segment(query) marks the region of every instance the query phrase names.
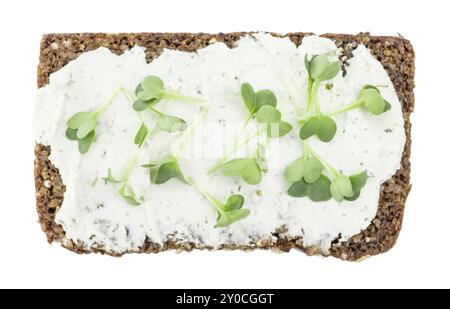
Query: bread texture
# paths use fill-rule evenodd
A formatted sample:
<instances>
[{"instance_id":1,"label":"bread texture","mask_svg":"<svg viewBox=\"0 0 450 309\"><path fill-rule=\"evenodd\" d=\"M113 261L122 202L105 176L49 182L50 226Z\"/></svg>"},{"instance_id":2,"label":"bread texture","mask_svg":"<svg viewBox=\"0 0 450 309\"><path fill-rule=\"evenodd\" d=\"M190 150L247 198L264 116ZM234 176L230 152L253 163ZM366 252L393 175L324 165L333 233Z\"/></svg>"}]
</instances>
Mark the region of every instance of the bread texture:
<instances>
[{"instance_id":1,"label":"bread texture","mask_svg":"<svg viewBox=\"0 0 450 309\"><path fill-rule=\"evenodd\" d=\"M344 63L352 57L353 50L360 44L364 44L382 64L388 73L402 104L406 141L403 152L401 166L394 176L381 185L378 211L368 227L344 243L336 239L330 248L329 255L345 260L355 261L373 255L385 252L394 246L401 228L406 199L410 190L410 167L411 131L410 115L414 106L414 51L409 41L400 36L372 36L366 32L357 35L337 34L327 34L321 35L335 41L336 45L343 50L341 59ZM192 52L215 42L223 42L231 47L242 36L249 33L240 32L223 34L158 33L114 34L93 33L71 34L45 34L41 41L37 83L39 88L45 86L48 82L50 75L84 52L101 47L106 47L116 54L120 54L136 45L146 47L147 61L151 61L166 48ZM47 237L48 242L58 241L66 248L78 253L98 252L113 255L118 254L104 250L100 247L88 250L80 243L76 243L66 237L63 228L55 222L55 216L62 204L64 198L65 186L56 167L48 160L51 150L49 146L36 144L34 169L36 193L36 206L41 226ZM304 247L301 237L294 238L286 236L285 231L281 228L273 233L275 241L259 242L246 246L223 246L223 249L235 249L248 250L258 248L286 251L295 248L305 251L308 255L323 254L318 247ZM170 249L184 250L201 249L209 249L190 243L168 242L163 245L154 244L147 238L138 251L132 252L152 253ZM312 33L289 33L285 35L272 34L281 37L288 37L298 46L304 37Z\"/></svg>"}]
</instances>

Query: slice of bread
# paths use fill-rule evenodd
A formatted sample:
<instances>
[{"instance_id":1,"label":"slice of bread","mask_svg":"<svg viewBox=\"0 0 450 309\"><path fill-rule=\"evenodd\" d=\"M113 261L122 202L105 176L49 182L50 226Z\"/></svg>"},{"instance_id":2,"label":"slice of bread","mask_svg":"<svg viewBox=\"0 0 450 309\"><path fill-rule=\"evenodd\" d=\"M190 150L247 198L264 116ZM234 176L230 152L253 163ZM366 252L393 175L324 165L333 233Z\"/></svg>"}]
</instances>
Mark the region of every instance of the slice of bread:
<instances>
[{"instance_id":1,"label":"slice of bread","mask_svg":"<svg viewBox=\"0 0 450 309\"><path fill-rule=\"evenodd\" d=\"M346 260L357 260L386 251L393 247L400 231L406 199L410 189L410 164L411 128L410 117L414 104L414 51L409 41L401 37L371 36L367 32L356 35L334 34L321 35L333 40L343 51L341 59L344 63L352 57L352 51L360 44L364 44L382 64L388 73L402 105L406 137L406 143L404 149L400 168L395 175L381 186L379 204L377 214L368 227L347 241L341 242L336 238L330 249L330 255ZM82 53L103 46L118 54L136 45L144 46L147 50L147 60L151 61L160 54L163 49L167 48L185 51L193 51L218 41L226 43L230 48L245 32L222 34L200 34L178 33L173 34L153 33L125 34L45 34L41 40L40 61L38 68L38 88L48 84L49 76ZM55 223L55 216L62 204L65 188L57 169L49 160L51 148L37 143L35 150L35 178L37 209L41 226L49 242L58 241L66 248L79 253L90 253L79 243L75 243L67 238L62 227ZM224 248L237 249L269 248L287 251L293 248L300 248L310 255L321 254L319 247L304 247L301 237L287 239L281 230L274 233L276 241L269 243L258 243L252 246L224 246ZM191 250L196 248L195 244L166 242L163 246L154 244L148 238L137 252L156 252L168 249ZM310 33L290 33L286 35L297 45ZM100 249L92 249L92 251L114 255L116 254Z\"/></svg>"}]
</instances>

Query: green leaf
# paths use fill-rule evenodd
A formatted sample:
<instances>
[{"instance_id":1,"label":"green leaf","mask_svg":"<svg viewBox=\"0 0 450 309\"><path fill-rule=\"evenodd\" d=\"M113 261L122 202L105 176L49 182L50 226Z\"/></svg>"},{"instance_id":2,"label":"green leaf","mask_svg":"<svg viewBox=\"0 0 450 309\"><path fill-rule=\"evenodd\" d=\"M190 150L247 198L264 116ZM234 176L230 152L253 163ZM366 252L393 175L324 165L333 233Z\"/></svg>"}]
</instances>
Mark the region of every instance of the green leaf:
<instances>
[{"instance_id":1,"label":"green leaf","mask_svg":"<svg viewBox=\"0 0 450 309\"><path fill-rule=\"evenodd\" d=\"M268 90L261 90L256 93L255 109L258 110L263 106L268 105L274 107L276 107L277 103L277 99L275 95L272 91Z\"/></svg>"},{"instance_id":2,"label":"green leaf","mask_svg":"<svg viewBox=\"0 0 450 309\"><path fill-rule=\"evenodd\" d=\"M353 195L354 194L351 181L350 181L349 177L345 176L340 176L336 181L338 185L339 189L343 196L348 197Z\"/></svg>"},{"instance_id":3,"label":"green leaf","mask_svg":"<svg viewBox=\"0 0 450 309\"><path fill-rule=\"evenodd\" d=\"M306 121L303 125L299 133L300 139L305 140L314 135L317 135L320 140L324 142L328 142L332 140L336 133L337 128L336 124L332 118L326 116L320 115L322 116L315 116Z\"/></svg>"},{"instance_id":4,"label":"green leaf","mask_svg":"<svg viewBox=\"0 0 450 309\"><path fill-rule=\"evenodd\" d=\"M65 135L66 133L66 137L70 140L75 141L73 140L78 140L77 135L77 133L78 129L71 129L69 126L66 130Z\"/></svg>"},{"instance_id":5,"label":"green leaf","mask_svg":"<svg viewBox=\"0 0 450 309\"><path fill-rule=\"evenodd\" d=\"M178 117L164 114L160 114L158 118L156 125L159 130L165 131L170 133L178 131L182 131L186 129L187 125L186 121Z\"/></svg>"},{"instance_id":6,"label":"green leaf","mask_svg":"<svg viewBox=\"0 0 450 309\"><path fill-rule=\"evenodd\" d=\"M135 137L134 142L138 147L142 147L141 146L148 134L148 128L145 124L143 121Z\"/></svg>"},{"instance_id":7,"label":"green leaf","mask_svg":"<svg viewBox=\"0 0 450 309\"><path fill-rule=\"evenodd\" d=\"M305 54L304 61L305 68L308 73L309 76L310 72L310 68L311 62L312 61L308 60L308 56L309 55Z\"/></svg>"},{"instance_id":8,"label":"green leaf","mask_svg":"<svg viewBox=\"0 0 450 309\"><path fill-rule=\"evenodd\" d=\"M360 195L361 190L365 185L367 181L368 175L367 176L367 171L363 171L363 172L353 175L349 176L350 182L351 182L354 194L353 195L348 197L344 197L345 199L349 201L353 201L357 199Z\"/></svg>"},{"instance_id":9,"label":"green leaf","mask_svg":"<svg viewBox=\"0 0 450 309\"><path fill-rule=\"evenodd\" d=\"M268 124L267 131L268 136L272 138L278 138L282 137L290 132L293 128L291 124L287 122L281 120L279 121L281 122L277 123Z\"/></svg>"},{"instance_id":10,"label":"green leaf","mask_svg":"<svg viewBox=\"0 0 450 309\"><path fill-rule=\"evenodd\" d=\"M295 197L303 197L308 196L308 198L315 202L327 201L331 198L330 187L331 182L325 175L321 175L317 181L311 184L307 183L302 179L292 184L288 190L288 195Z\"/></svg>"},{"instance_id":11,"label":"green leaf","mask_svg":"<svg viewBox=\"0 0 450 309\"><path fill-rule=\"evenodd\" d=\"M307 158L304 164L304 168L303 177L305 181L305 182L310 183L310 184L315 182L319 179L322 174L323 167L321 163L318 159L314 158Z\"/></svg>"},{"instance_id":12,"label":"green leaf","mask_svg":"<svg viewBox=\"0 0 450 309\"><path fill-rule=\"evenodd\" d=\"M350 201L354 201L359 198L361 190L360 192L360 189L354 189L354 195L350 197L344 197L345 200Z\"/></svg>"},{"instance_id":13,"label":"green leaf","mask_svg":"<svg viewBox=\"0 0 450 309\"><path fill-rule=\"evenodd\" d=\"M122 198L129 204L135 206L139 206L140 204L141 203L137 201L136 197L128 195L123 195Z\"/></svg>"},{"instance_id":14,"label":"green leaf","mask_svg":"<svg viewBox=\"0 0 450 309\"><path fill-rule=\"evenodd\" d=\"M170 156L165 159L160 164L156 165L150 165L150 179L152 183L157 184L162 184L173 178L177 179L183 182L187 183L187 182L180 168L177 160Z\"/></svg>"},{"instance_id":15,"label":"green leaf","mask_svg":"<svg viewBox=\"0 0 450 309\"><path fill-rule=\"evenodd\" d=\"M369 84L367 84L363 86L362 90L372 89L378 91L376 92L380 93L378 88L373 85Z\"/></svg>"},{"instance_id":16,"label":"green leaf","mask_svg":"<svg viewBox=\"0 0 450 309\"><path fill-rule=\"evenodd\" d=\"M302 158L299 158L293 162L285 168L284 175L287 180L291 182L295 182L299 181L303 178L304 172L304 161L306 161Z\"/></svg>"},{"instance_id":17,"label":"green leaf","mask_svg":"<svg viewBox=\"0 0 450 309\"><path fill-rule=\"evenodd\" d=\"M339 72L342 66L341 60L335 61L330 63L326 54L322 54L320 55L314 56L308 64L306 63L307 59L305 57L305 67L306 67L310 77L314 80L326 81L334 78Z\"/></svg>"},{"instance_id":18,"label":"green leaf","mask_svg":"<svg viewBox=\"0 0 450 309\"><path fill-rule=\"evenodd\" d=\"M316 135L319 130L320 126L320 121L319 116L317 116L309 119L303 124L299 132L299 137L303 140L305 140L314 135Z\"/></svg>"},{"instance_id":19,"label":"green leaf","mask_svg":"<svg viewBox=\"0 0 450 309\"><path fill-rule=\"evenodd\" d=\"M292 130L292 126L286 122L281 120L281 113L277 109L269 105L265 105L258 109L256 116L256 120L260 123L267 125L267 133L269 137L282 137L288 133Z\"/></svg>"},{"instance_id":20,"label":"green leaf","mask_svg":"<svg viewBox=\"0 0 450 309\"><path fill-rule=\"evenodd\" d=\"M332 195L333 198L338 202L342 202L344 199L344 197L340 191L339 185L335 182L332 182L330 186L330 191Z\"/></svg>"},{"instance_id":21,"label":"green leaf","mask_svg":"<svg viewBox=\"0 0 450 309\"><path fill-rule=\"evenodd\" d=\"M390 110L392 106L389 102L385 100L385 104L383 112L386 112Z\"/></svg>"},{"instance_id":22,"label":"green leaf","mask_svg":"<svg viewBox=\"0 0 450 309\"><path fill-rule=\"evenodd\" d=\"M241 86L241 95L243 100L246 107L250 113L253 113L255 109L256 97L256 95L252 86L248 83L243 83Z\"/></svg>"},{"instance_id":23,"label":"green leaf","mask_svg":"<svg viewBox=\"0 0 450 309\"><path fill-rule=\"evenodd\" d=\"M224 212L220 214L218 219L215 225L216 229L218 227L224 227L229 225L237 221L241 220L245 218L250 214L250 210L248 209L237 209L229 212Z\"/></svg>"},{"instance_id":24,"label":"green leaf","mask_svg":"<svg viewBox=\"0 0 450 309\"><path fill-rule=\"evenodd\" d=\"M363 100L365 108L371 113L375 115L379 115L390 110L392 106L390 103L383 98L378 88L372 85L368 84L364 85L359 94L358 98Z\"/></svg>"},{"instance_id":25,"label":"green leaf","mask_svg":"<svg viewBox=\"0 0 450 309\"><path fill-rule=\"evenodd\" d=\"M256 160L257 159L251 159L243 168L241 172L241 176L246 183L250 184L255 185L261 182L262 176L261 170Z\"/></svg>"},{"instance_id":26,"label":"green leaf","mask_svg":"<svg viewBox=\"0 0 450 309\"><path fill-rule=\"evenodd\" d=\"M353 189L354 188L360 189L364 187L367 181L368 175L366 169L365 171L349 176L349 178Z\"/></svg>"},{"instance_id":27,"label":"green leaf","mask_svg":"<svg viewBox=\"0 0 450 309\"><path fill-rule=\"evenodd\" d=\"M321 175L319 179L315 182L311 184L309 184L308 191L308 196L312 201L317 202L327 201L332 197L330 191L330 186L331 182L325 175Z\"/></svg>"},{"instance_id":28,"label":"green leaf","mask_svg":"<svg viewBox=\"0 0 450 309\"><path fill-rule=\"evenodd\" d=\"M137 95L138 99L143 101L158 100L161 98L161 91L157 89L144 89L144 90L138 93Z\"/></svg>"},{"instance_id":29,"label":"green leaf","mask_svg":"<svg viewBox=\"0 0 450 309\"><path fill-rule=\"evenodd\" d=\"M250 213L250 209L241 209L244 203L244 197L238 194L232 195L228 197L226 203L224 204L211 195L196 182L192 177L188 177L188 184L192 185L196 189L217 209L218 213L217 223L216 221L215 227L224 227L229 225L248 216Z\"/></svg>"},{"instance_id":30,"label":"green leaf","mask_svg":"<svg viewBox=\"0 0 450 309\"><path fill-rule=\"evenodd\" d=\"M326 54L322 54L316 56L311 59L309 69L310 77L315 80L320 80L322 76L326 71L328 67L329 63L328 57Z\"/></svg>"},{"instance_id":31,"label":"green leaf","mask_svg":"<svg viewBox=\"0 0 450 309\"><path fill-rule=\"evenodd\" d=\"M287 192L289 196L298 198L307 196L309 187L309 184L306 183L303 179L303 178L295 182L288 188L288 192Z\"/></svg>"},{"instance_id":32,"label":"green leaf","mask_svg":"<svg viewBox=\"0 0 450 309\"><path fill-rule=\"evenodd\" d=\"M80 153L84 154L88 151L92 144L94 140L95 135L96 119L93 115L95 113L86 112L78 113L69 120L73 126L79 126L78 130L70 127L70 125L67 129L65 133L68 139L74 141L78 141L78 148Z\"/></svg>"},{"instance_id":33,"label":"green leaf","mask_svg":"<svg viewBox=\"0 0 450 309\"><path fill-rule=\"evenodd\" d=\"M254 158L237 158L224 163L220 168L220 171L226 176L238 176L242 177L244 181L250 184L254 185L260 183L262 176L261 169L256 159Z\"/></svg>"},{"instance_id":34,"label":"green leaf","mask_svg":"<svg viewBox=\"0 0 450 309\"><path fill-rule=\"evenodd\" d=\"M151 105L153 101L147 101L139 100L139 99L135 101L132 106L135 111L142 111L146 109Z\"/></svg>"},{"instance_id":35,"label":"green leaf","mask_svg":"<svg viewBox=\"0 0 450 309\"><path fill-rule=\"evenodd\" d=\"M281 118L281 114L277 109L272 106L268 105L265 105L258 109L258 110L256 114L256 118L259 123L262 123L270 125L272 123L277 123L279 122Z\"/></svg>"},{"instance_id":36,"label":"green leaf","mask_svg":"<svg viewBox=\"0 0 450 309\"><path fill-rule=\"evenodd\" d=\"M126 193L127 189L126 185L125 185L121 187L118 192L119 194L127 203L131 205L136 206L140 205L140 202L137 201L137 199L134 194L134 193L129 186L128 189L131 192L128 194Z\"/></svg>"},{"instance_id":37,"label":"green leaf","mask_svg":"<svg viewBox=\"0 0 450 309\"><path fill-rule=\"evenodd\" d=\"M95 130L93 130L87 135L83 138L78 140L78 147L79 151L81 154L85 154L90 148L94 140L95 134Z\"/></svg>"},{"instance_id":38,"label":"green leaf","mask_svg":"<svg viewBox=\"0 0 450 309\"><path fill-rule=\"evenodd\" d=\"M239 159L235 159L225 162L220 168L221 173L225 176L240 176L242 170L247 163L253 159L247 158L237 158Z\"/></svg>"},{"instance_id":39,"label":"green leaf","mask_svg":"<svg viewBox=\"0 0 450 309\"><path fill-rule=\"evenodd\" d=\"M279 130L278 137L282 137L290 132L293 128L291 124L282 120L279 124Z\"/></svg>"},{"instance_id":40,"label":"green leaf","mask_svg":"<svg viewBox=\"0 0 450 309\"><path fill-rule=\"evenodd\" d=\"M334 199L339 202L343 201L345 197L351 197L355 194L352 187L352 184L349 177L341 175L342 176L340 176L334 180L330 187L330 190ZM363 179L359 179L357 180L361 180Z\"/></svg>"},{"instance_id":41,"label":"green leaf","mask_svg":"<svg viewBox=\"0 0 450 309\"><path fill-rule=\"evenodd\" d=\"M86 137L91 131L95 130L97 124L97 120L96 117L92 117L85 120L79 127L77 133L77 137L78 139L82 139Z\"/></svg>"},{"instance_id":42,"label":"green leaf","mask_svg":"<svg viewBox=\"0 0 450 309\"><path fill-rule=\"evenodd\" d=\"M80 112L78 113L77 113L69 119L68 124L69 128L73 129L77 129L85 122L89 119L94 118L95 118L95 113L93 112Z\"/></svg>"},{"instance_id":43,"label":"green leaf","mask_svg":"<svg viewBox=\"0 0 450 309\"><path fill-rule=\"evenodd\" d=\"M330 63L325 71L322 75L320 79L321 81L325 81L330 80L337 76L342 66L342 62L340 61L337 61Z\"/></svg>"},{"instance_id":44,"label":"green leaf","mask_svg":"<svg viewBox=\"0 0 450 309\"><path fill-rule=\"evenodd\" d=\"M137 96L142 90L143 92L142 84L138 84L135 90L135 95Z\"/></svg>"},{"instance_id":45,"label":"green leaf","mask_svg":"<svg viewBox=\"0 0 450 309\"><path fill-rule=\"evenodd\" d=\"M145 90L160 89L160 90L164 89L164 84L162 80L159 77L150 75L152 76L149 76L145 77L142 83L142 88Z\"/></svg>"},{"instance_id":46,"label":"green leaf","mask_svg":"<svg viewBox=\"0 0 450 309\"><path fill-rule=\"evenodd\" d=\"M227 199L227 201L225 205L223 205L223 209L226 211L230 211L242 208L242 207L244 203L244 198L242 195L236 194L234 195L230 195Z\"/></svg>"},{"instance_id":47,"label":"green leaf","mask_svg":"<svg viewBox=\"0 0 450 309\"><path fill-rule=\"evenodd\" d=\"M375 115L380 115L384 111L386 103L382 96L379 93L379 92L373 89L367 89L362 92L362 97L364 101L364 105L370 113L374 114Z\"/></svg>"},{"instance_id":48,"label":"green leaf","mask_svg":"<svg viewBox=\"0 0 450 309\"><path fill-rule=\"evenodd\" d=\"M101 178L107 182L114 183L122 183L123 181L124 180L120 180L116 179L113 177L111 168L108 168L107 177L103 178Z\"/></svg>"}]
</instances>

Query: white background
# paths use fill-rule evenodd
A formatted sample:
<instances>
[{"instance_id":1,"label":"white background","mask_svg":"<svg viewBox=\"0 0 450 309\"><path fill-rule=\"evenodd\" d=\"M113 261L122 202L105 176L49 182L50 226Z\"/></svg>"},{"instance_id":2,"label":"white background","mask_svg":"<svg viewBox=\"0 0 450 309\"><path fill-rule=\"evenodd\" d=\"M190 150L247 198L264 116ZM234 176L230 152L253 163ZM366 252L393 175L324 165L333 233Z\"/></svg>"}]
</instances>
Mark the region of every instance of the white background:
<instances>
[{"instance_id":1,"label":"white background","mask_svg":"<svg viewBox=\"0 0 450 309\"><path fill-rule=\"evenodd\" d=\"M449 241L450 209L449 147L450 125L450 67L449 63L450 41L447 31L450 27L448 1L357 1L284 1L280 0L266 1L189 1L185 0L143 1L83 1L15 1L0 1L0 133L1 139L0 164L0 287L70 287L101 288L115 287L168 288L244 288L383 287L450 287L450 245ZM36 71L41 34L52 32L224 32L262 30L282 33L302 31L345 33L355 34L360 31L367 31L379 35L400 33L411 41L416 51L416 107L413 115L412 190L407 203L403 227L397 245L388 253L374 257L360 263L350 263L331 258L309 257L295 250L287 254L279 254L268 251L242 252L198 252L177 254L170 252L153 255L129 255L119 259L97 255L78 256L56 245L48 246L38 224L35 209L33 174L34 144L31 126L31 118L36 87Z\"/></svg>"}]
</instances>

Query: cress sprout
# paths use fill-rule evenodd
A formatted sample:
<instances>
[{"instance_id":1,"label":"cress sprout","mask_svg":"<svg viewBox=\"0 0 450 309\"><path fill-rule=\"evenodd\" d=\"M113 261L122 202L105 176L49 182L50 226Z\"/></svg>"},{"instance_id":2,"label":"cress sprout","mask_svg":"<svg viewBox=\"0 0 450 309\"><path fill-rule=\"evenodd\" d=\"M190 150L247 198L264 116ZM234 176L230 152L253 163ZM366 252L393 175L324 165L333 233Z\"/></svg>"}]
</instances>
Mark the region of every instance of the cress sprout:
<instances>
[{"instance_id":1,"label":"cress sprout","mask_svg":"<svg viewBox=\"0 0 450 309\"><path fill-rule=\"evenodd\" d=\"M210 194L191 177L188 177L188 183L197 190L217 209L218 215L215 227L225 227L235 222L243 219L247 217L250 213L250 209L242 209L244 202L244 197L239 194L229 195L225 203L223 203Z\"/></svg>"},{"instance_id":2,"label":"cress sprout","mask_svg":"<svg viewBox=\"0 0 450 309\"><path fill-rule=\"evenodd\" d=\"M241 129L233 148L231 149L208 170L208 173L212 173L218 170L225 176L239 176L246 182L253 185L260 183L262 176L261 172L267 172L268 167L265 157L265 149L271 138L278 138L284 136L292 130L292 126L287 122L282 120L280 111L276 109L277 103L277 99L274 93L269 90L260 90L255 92L252 86L248 83L241 84L241 95L243 102L247 109L249 114ZM265 134L266 138L265 144L258 143L256 151L253 156L242 158L228 159L241 147L249 142L254 138L260 136L261 132L259 131L254 135L242 142L241 137L251 119L256 119L257 122L266 128Z\"/></svg>"}]
</instances>

